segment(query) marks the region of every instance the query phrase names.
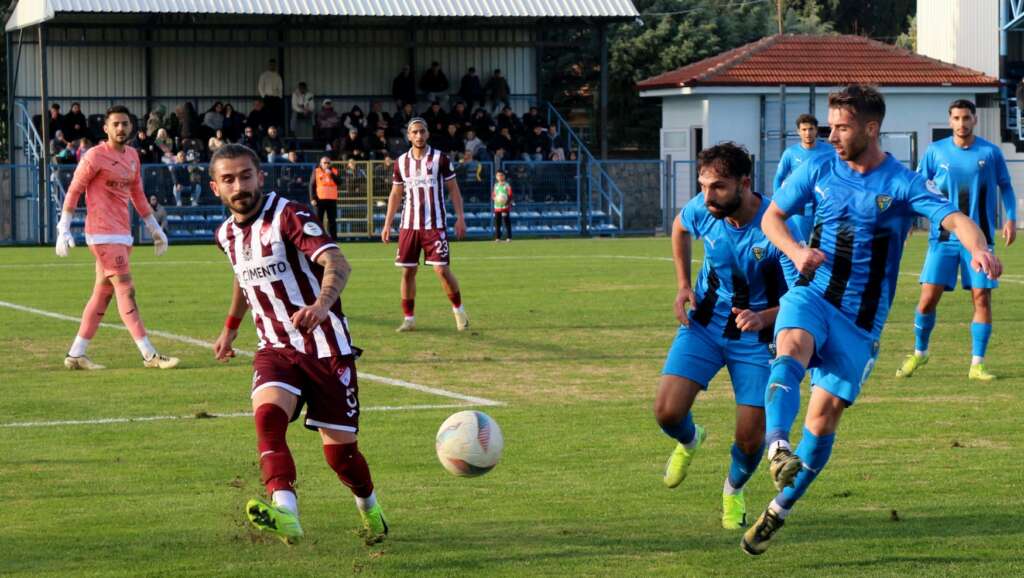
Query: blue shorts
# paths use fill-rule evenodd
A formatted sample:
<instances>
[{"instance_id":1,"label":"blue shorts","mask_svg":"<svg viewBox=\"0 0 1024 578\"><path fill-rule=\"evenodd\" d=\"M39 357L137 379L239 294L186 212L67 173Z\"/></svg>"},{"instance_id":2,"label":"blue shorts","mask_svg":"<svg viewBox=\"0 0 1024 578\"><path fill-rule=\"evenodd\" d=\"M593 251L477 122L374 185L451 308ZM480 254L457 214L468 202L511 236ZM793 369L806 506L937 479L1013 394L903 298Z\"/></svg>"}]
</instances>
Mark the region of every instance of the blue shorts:
<instances>
[{"instance_id":1,"label":"blue shorts","mask_svg":"<svg viewBox=\"0 0 1024 578\"><path fill-rule=\"evenodd\" d=\"M770 372L769 365L773 357L768 344L744 340L730 340L721 335L721 331L706 328L691 320L689 327L681 325L666 358L663 374L682 377L693 381L706 390L710 381L723 366L728 368L737 405L764 407L764 394Z\"/></svg>"},{"instance_id":2,"label":"blue shorts","mask_svg":"<svg viewBox=\"0 0 1024 578\"><path fill-rule=\"evenodd\" d=\"M998 281L990 279L982 272L974 271L971 265L971 253L957 241L929 241L929 247L920 277L919 282L944 286L945 290L950 291L955 289L958 271L963 289L992 289L998 287Z\"/></svg>"},{"instance_id":3,"label":"blue shorts","mask_svg":"<svg viewBox=\"0 0 1024 578\"><path fill-rule=\"evenodd\" d=\"M849 405L853 404L875 364L879 350L879 343L868 333L857 326L836 308L807 286L797 286L792 288L782 297L775 327L776 333L784 329L802 329L812 334L815 350L810 362L812 384L842 399Z\"/></svg>"}]
</instances>

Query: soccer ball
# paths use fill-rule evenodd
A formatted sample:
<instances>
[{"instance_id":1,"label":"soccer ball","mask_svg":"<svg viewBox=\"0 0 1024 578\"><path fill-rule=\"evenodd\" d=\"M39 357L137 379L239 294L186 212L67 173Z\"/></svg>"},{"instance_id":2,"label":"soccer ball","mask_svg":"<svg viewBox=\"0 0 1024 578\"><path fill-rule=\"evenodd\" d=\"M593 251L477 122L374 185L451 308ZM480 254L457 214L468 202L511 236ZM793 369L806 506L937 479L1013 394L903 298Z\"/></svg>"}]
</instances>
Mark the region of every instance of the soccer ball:
<instances>
[{"instance_id":1,"label":"soccer ball","mask_svg":"<svg viewBox=\"0 0 1024 578\"><path fill-rule=\"evenodd\" d=\"M474 477L482 475L493 469L500 459L503 448L503 435L496 421L483 412L477 411L461 411L450 416L441 424L436 437L436 451L438 458L445 469L452 474L461 477Z\"/></svg>"}]
</instances>

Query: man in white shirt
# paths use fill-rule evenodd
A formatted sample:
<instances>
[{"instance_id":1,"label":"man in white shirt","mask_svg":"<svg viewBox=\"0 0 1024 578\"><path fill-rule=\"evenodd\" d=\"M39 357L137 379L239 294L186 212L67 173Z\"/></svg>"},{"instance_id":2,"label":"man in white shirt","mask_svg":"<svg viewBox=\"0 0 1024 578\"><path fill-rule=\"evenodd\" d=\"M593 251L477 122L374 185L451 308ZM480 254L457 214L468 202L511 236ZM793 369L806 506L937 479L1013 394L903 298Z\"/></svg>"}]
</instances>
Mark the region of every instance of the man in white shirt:
<instances>
[{"instance_id":1,"label":"man in white shirt","mask_svg":"<svg viewBox=\"0 0 1024 578\"><path fill-rule=\"evenodd\" d=\"M296 89L291 96L291 130L293 136L303 138L310 138L312 135L312 123L314 108L314 95L308 91L306 82L299 82Z\"/></svg>"},{"instance_id":2,"label":"man in white shirt","mask_svg":"<svg viewBox=\"0 0 1024 578\"><path fill-rule=\"evenodd\" d=\"M273 120L268 124L278 126L283 126L285 121L283 103L283 79L277 71L278 67L276 59L270 59L268 62L268 69L262 72L258 80L258 94L263 98L268 117Z\"/></svg>"}]
</instances>

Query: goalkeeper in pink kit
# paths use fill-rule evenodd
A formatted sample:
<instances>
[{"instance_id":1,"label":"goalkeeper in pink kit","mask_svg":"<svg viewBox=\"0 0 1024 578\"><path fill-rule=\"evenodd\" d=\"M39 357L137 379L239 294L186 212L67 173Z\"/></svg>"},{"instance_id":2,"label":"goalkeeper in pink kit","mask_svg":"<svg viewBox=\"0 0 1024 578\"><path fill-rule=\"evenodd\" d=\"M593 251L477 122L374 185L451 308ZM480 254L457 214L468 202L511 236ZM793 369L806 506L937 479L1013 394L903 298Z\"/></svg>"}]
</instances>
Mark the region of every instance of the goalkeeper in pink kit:
<instances>
[{"instance_id":1,"label":"goalkeeper in pink kit","mask_svg":"<svg viewBox=\"0 0 1024 578\"><path fill-rule=\"evenodd\" d=\"M140 160L137 151L126 145L132 134L132 125L128 109L123 106L112 106L107 110L103 127L108 140L89 150L81 159L68 190L57 227L56 254L65 258L75 243L70 231L71 221L80 197L85 192L87 213L85 228L86 242L96 259L96 278L92 294L85 308L78 333L64 362L68 369L104 369L86 356L87 347L97 330L112 298L116 296L118 310L122 321L131 334L142 355L145 367L167 369L177 366L178 358L160 355L150 342L138 311L129 263L133 240L128 207L129 200L143 219L154 241L156 255L161 255L166 251L168 243L166 236L154 217L143 192Z\"/></svg>"}]
</instances>

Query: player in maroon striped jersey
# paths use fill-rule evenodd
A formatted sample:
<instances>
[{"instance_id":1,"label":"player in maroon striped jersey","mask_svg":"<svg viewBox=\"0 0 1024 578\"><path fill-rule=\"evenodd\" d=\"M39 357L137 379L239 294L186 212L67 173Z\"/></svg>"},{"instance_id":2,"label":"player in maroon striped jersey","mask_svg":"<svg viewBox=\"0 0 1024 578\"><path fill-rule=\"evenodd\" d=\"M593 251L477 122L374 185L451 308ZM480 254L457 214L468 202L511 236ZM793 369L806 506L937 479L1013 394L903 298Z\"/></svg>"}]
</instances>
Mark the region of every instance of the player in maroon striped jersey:
<instances>
[{"instance_id":1,"label":"player in maroon striped jersey","mask_svg":"<svg viewBox=\"0 0 1024 578\"><path fill-rule=\"evenodd\" d=\"M320 433L326 460L342 482L351 489L363 521L368 543L382 540L389 530L376 497L368 465L358 448L357 437L360 408L355 360L359 350L353 347L339 296L346 284L351 268L340 250L305 206L290 202L274 193L262 194L264 179L256 154L245 146L230 144L218 149L210 161L211 188L232 215L216 232L217 245L226 253L235 273L231 305L225 325L213 348L217 360L227 361L236 354L232 348L242 316L251 308L259 340L259 349L255 356L251 397L257 433L262 479L272 503L254 497L246 506L248 517L259 529L275 533L287 543L295 543L302 535L294 486L295 466L285 438L288 424L299 417L303 404L308 407L303 425Z\"/></svg>"},{"instance_id":2,"label":"player in maroon striped jersey","mask_svg":"<svg viewBox=\"0 0 1024 578\"><path fill-rule=\"evenodd\" d=\"M426 121L418 117L410 120L406 132L412 147L394 163L394 177L381 238L385 244L391 240L391 224L400 202L403 202L396 266L402 267L401 294L404 319L397 332L411 331L415 329L414 306L416 290L416 278L421 252L425 255L424 264L432 266L451 302L458 330L463 332L470 324L462 303L459 284L450 268L449 244L446 232L445 188L456 212L455 230L458 240L464 238L466 229L461 196L450 161L443 152L432 148L427 143L429 135Z\"/></svg>"}]
</instances>

